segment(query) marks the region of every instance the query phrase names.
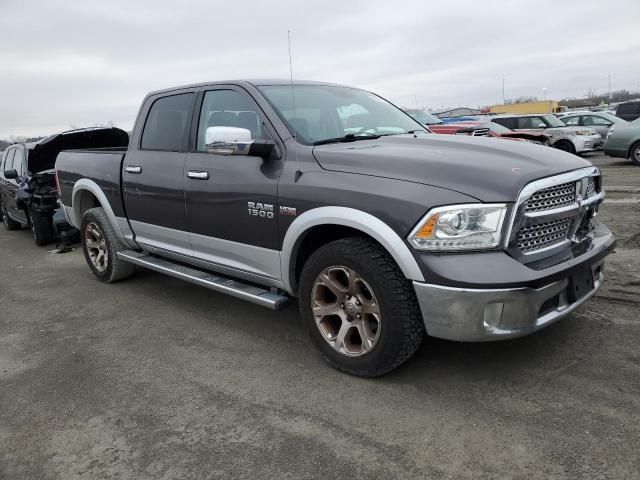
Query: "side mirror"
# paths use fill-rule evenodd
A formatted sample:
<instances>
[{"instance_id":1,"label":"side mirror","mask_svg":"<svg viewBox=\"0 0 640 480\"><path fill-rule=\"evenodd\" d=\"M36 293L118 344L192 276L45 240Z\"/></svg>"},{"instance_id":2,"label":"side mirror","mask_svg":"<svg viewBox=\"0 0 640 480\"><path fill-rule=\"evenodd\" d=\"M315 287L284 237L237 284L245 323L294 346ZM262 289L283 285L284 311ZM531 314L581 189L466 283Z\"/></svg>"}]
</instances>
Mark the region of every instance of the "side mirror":
<instances>
[{"instance_id":1,"label":"side mirror","mask_svg":"<svg viewBox=\"0 0 640 480\"><path fill-rule=\"evenodd\" d=\"M275 147L275 142L268 140L253 140L251 132L249 129L233 127L219 126L207 127L205 138L205 142L208 153L223 155L239 155L256 156L268 159Z\"/></svg>"},{"instance_id":2,"label":"side mirror","mask_svg":"<svg viewBox=\"0 0 640 480\"><path fill-rule=\"evenodd\" d=\"M19 177L17 171L18 170L13 169L11 170L5 170L4 173L4 177L7 179L18 179Z\"/></svg>"},{"instance_id":3,"label":"side mirror","mask_svg":"<svg viewBox=\"0 0 640 480\"><path fill-rule=\"evenodd\" d=\"M541 128L543 129L547 128L546 124L544 123L539 123L537 126L537 128Z\"/></svg>"}]
</instances>

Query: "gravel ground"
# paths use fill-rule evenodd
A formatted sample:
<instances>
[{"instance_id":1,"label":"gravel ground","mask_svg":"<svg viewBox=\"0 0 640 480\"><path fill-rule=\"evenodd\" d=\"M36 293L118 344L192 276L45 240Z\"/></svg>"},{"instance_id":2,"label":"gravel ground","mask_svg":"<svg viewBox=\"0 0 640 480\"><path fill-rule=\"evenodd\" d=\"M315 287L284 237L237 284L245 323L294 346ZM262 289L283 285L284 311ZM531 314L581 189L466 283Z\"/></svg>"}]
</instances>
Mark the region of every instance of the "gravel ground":
<instances>
[{"instance_id":1,"label":"gravel ground","mask_svg":"<svg viewBox=\"0 0 640 480\"><path fill-rule=\"evenodd\" d=\"M619 245L607 264L605 285L598 294L571 316L543 331L522 339L488 344L464 344L428 339L413 360L391 374L376 380L355 379L327 367L313 349L293 307L277 313L144 270L127 282L107 286L95 281L79 251L58 256L34 245L28 231L0 232L0 479L293 478L363 478L640 479L640 221L640 168L596 154L591 159L603 169L608 196L600 217L617 234Z\"/></svg>"}]
</instances>

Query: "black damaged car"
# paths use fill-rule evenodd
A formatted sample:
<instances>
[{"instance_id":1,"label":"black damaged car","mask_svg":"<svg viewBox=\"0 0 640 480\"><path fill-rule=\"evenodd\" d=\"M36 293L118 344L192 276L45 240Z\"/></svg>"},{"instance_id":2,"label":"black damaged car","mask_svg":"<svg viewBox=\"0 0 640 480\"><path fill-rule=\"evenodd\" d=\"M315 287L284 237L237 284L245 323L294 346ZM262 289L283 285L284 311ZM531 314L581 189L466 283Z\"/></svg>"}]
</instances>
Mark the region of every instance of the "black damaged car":
<instances>
[{"instance_id":1,"label":"black damaged car","mask_svg":"<svg viewBox=\"0 0 640 480\"><path fill-rule=\"evenodd\" d=\"M0 159L0 215L6 230L15 230L26 226L30 227L36 244L43 245L49 244L74 229L68 224L59 210L58 201L58 193L54 168L57 155L63 150L76 149L126 147L128 143L128 134L121 129L97 127L67 131L53 135L38 142L13 144L6 148Z\"/></svg>"}]
</instances>

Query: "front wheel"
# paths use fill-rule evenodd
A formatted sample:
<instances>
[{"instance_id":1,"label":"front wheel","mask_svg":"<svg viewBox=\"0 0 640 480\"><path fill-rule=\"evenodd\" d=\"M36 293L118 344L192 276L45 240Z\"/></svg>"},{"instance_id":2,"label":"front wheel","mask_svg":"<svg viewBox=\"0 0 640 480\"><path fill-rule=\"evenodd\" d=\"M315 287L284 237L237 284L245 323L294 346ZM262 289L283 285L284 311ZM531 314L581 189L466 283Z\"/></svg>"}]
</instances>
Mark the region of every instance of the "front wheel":
<instances>
[{"instance_id":1,"label":"front wheel","mask_svg":"<svg viewBox=\"0 0 640 480\"><path fill-rule=\"evenodd\" d=\"M418 348L424 335L424 328L416 296L411 282L406 279L391 256L379 245L371 240L359 237L351 237L332 242L315 251L304 265L300 280L299 309L309 331L312 341L327 363L336 368L351 374L364 377L375 377L389 372L410 358Z\"/></svg>"},{"instance_id":2,"label":"front wheel","mask_svg":"<svg viewBox=\"0 0 640 480\"><path fill-rule=\"evenodd\" d=\"M103 208L93 208L86 211L82 218L81 231L81 243L86 260L94 275L101 281L107 283L115 282L129 277L135 272L135 268L132 264L125 262L118 257L117 252L127 250L117 236Z\"/></svg>"},{"instance_id":3,"label":"front wheel","mask_svg":"<svg viewBox=\"0 0 640 480\"><path fill-rule=\"evenodd\" d=\"M576 154L576 150L574 146L570 141L566 140L560 140L553 145L553 147L558 149L569 153Z\"/></svg>"},{"instance_id":4,"label":"front wheel","mask_svg":"<svg viewBox=\"0 0 640 480\"><path fill-rule=\"evenodd\" d=\"M632 163L638 166L640 166L640 142L635 143L630 150L630 154L629 157Z\"/></svg>"}]
</instances>

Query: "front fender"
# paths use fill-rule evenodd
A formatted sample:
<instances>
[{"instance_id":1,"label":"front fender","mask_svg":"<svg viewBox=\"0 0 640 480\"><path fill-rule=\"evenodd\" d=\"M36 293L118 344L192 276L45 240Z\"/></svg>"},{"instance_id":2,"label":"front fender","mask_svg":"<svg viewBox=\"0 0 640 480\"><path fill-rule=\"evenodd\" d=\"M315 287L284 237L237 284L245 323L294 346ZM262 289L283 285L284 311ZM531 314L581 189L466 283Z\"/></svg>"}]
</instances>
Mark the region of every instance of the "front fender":
<instances>
[{"instance_id":1,"label":"front fender","mask_svg":"<svg viewBox=\"0 0 640 480\"><path fill-rule=\"evenodd\" d=\"M293 282L290 269L298 245L308 231L314 227L324 225L338 225L354 228L372 237L384 247L394 259L407 279L422 282L426 281L412 253L402 238L384 222L370 214L353 208L333 206L313 208L300 215L289 227L284 238L281 254L281 267L284 289L293 295Z\"/></svg>"}]
</instances>

